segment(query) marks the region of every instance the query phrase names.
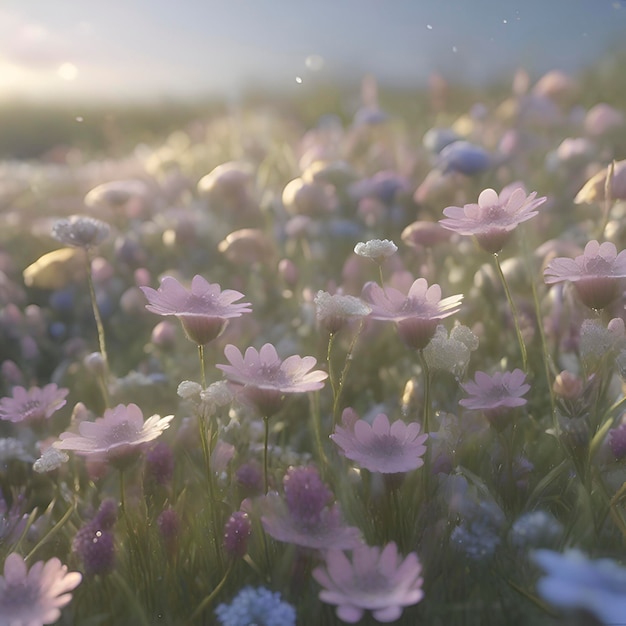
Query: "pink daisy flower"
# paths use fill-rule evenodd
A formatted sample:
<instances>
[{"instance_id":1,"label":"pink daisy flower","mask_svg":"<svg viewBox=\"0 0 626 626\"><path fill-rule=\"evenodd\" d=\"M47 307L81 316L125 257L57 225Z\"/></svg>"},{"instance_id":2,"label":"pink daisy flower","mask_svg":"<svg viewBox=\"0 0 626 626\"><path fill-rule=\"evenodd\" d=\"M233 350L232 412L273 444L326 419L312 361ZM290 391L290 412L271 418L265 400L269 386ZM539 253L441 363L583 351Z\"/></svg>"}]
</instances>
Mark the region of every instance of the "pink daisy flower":
<instances>
[{"instance_id":1,"label":"pink daisy flower","mask_svg":"<svg viewBox=\"0 0 626 626\"><path fill-rule=\"evenodd\" d=\"M370 306L372 310L370 315L372 319L392 321L396 323L399 335L410 347L417 349L424 349L435 333L439 321L459 311L463 296L456 295L441 299L441 289L438 284L434 284L429 287L427 281L422 277L413 282L406 295L401 291L392 286L386 286L384 289L374 282L367 282L363 288L362 297Z\"/></svg>"},{"instance_id":2,"label":"pink daisy flower","mask_svg":"<svg viewBox=\"0 0 626 626\"><path fill-rule=\"evenodd\" d=\"M59 388L56 384L52 383L42 388L33 387L28 390L18 385L12 388L12 397L5 397L0 400L0 420L5 420L13 422L39 422L49 418L59 409L65 405L69 389Z\"/></svg>"},{"instance_id":3,"label":"pink daisy flower","mask_svg":"<svg viewBox=\"0 0 626 626\"><path fill-rule=\"evenodd\" d=\"M373 472L386 473L404 473L421 467L424 463L422 457L426 451L424 443L428 437L427 433L419 436L421 425L416 422L406 424L401 420L397 420L390 425L388 417L382 413L376 416L371 426L367 421L360 419L354 411L348 409L343 412L342 419L343 427L337 426L330 437L341 449L344 455L361 467Z\"/></svg>"},{"instance_id":4,"label":"pink daisy flower","mask_svg":"<svg viewBox=\"0 0 626 626\"><path fill-rule=\"evenodd\" d=\"M0 624L15 626L33 626L56 623L61 614L61 609L71 601L72 596L70 592L80 584L82 577L79 572L68 572L68 568L55 557L46 562L38 561L28 570L24 560L18 553L12 553L6 559L4 565L4 576L0 576Z\"/></svg>"},{"instance_id":5,"label":"pink daisy flower","mask_svg":"<svg viewBox=\"0 0 626 626\"><path fill-rule=\"evenodd\" d=\"M244 295L234 290L221 290L220 285L208 283L203 277L196 275L192 280L190 292L174 278L169 276L164 277L158 290L143 286L140 288L150 303L145 308L156 314L165 316L174 315L180 320L189 339L199 345L205 345L220 335L229 319L239 317L244 313L251 312L250 303L234 303Z\"/></svg>"},{"instance_id":6,"label":"pink daisy flower","mask_svg":"<svg viewBox=\"0 0 626 626\"><path fill-rule=\"evenodd\" d=\"M96 419L95 422L83 421L78 425L79 433L65 432L60 435L60 440L52 444L56 449L69 450L93 460L123 464L135 458L135 454L160 435L168 428L173 415L167 416L162 418L158 415L154 415L144 422L143 412L136 404L120 405L105 411L103 417Z\"/></svg>"},{"instance_id":7,"label":"pink daisy flower","mask_svg":"<svg viewBox=\"0 0 626 626\"><path fill-rule=\"evenodd\" d=\"M276 540L318 550L334 549L351 549L361 544L361 534L359 528L347 526L343 520L338 503L331 504L334 495L322 481L316 468L312 466L307 467L290 467L283 479L284 499L276 492L271 492L262 498L260 506L262 514L261 521L266 532Z\"/></svg>"},{"instance_id":8,"label":"pink daisy flower","mask_svg":"<svg viewBox=\"0 0 626 626\"><path fill-rule=\"evenodd\" d=\"M327 553L325 565L313 569L313 577L323 588L319 595L321 601L337 606L336 613L340 620L349 623L356 623L360 621L365 611L370 610L377 621L386 623L396 621L401 615L404 607L416 604L423 598L421 566L416 553L412 552L403 559L398 553L396 544L392 541L383 548L362 545L354 549L351 560L340 550L332 549Z\"/></svg>"},{"instance_id":9,"label":"pink daisy flower","mask_svg":"<svg viewBox=\"0 0 626 626\"><path fill-rule=\"evenodd\" d=\"M583 254L573 258L558 257L552 260L544 270L544 279L547 285L567 281L572 282L582 302L593 309L603 309L620 294L626 274L626 250L617 253L616 246L610 242L605 242L601 244L595 239L586 244Z\"/></svg>"},{"instance_id":10,"label":"pink daisy flower","mask_svg":"<svg viewBox=\"0 0 626 626\"><path fill-rule=\"evenodd\" d=\"M468 204L463 207L452 206L445 208L443 212L446 217L438 222L445 228L454 231L462 235L474 235L482 248L488 252L495 253L499 252L510 238L514 230L519 224L532 218L538 213L537 208L546 201L546 197L536 198L536 191L527 196L524 189L517 184L512 184L504 188L499 195L492 189L484 189L479 196L477 204Z\"/></svg>"},{"instance_id":11,"label":"pink daisy flower","mask_svg":"<svg viewBox=\"0 0 626 626\"><path fill-rule=\"evenodd\" d=\"M468 393L469 397L459 401L460 405L471 410L482 410L492 425L498 427L507 425L501 420L509 413L510 409L526 405L528 401L522 396L529 391L530 385L525 382L527 376L521 369L516 369L511 372L496 372L493 376L481 371L476 372L474 380L461 385L464 390Z\"/></svg>"},{"instance_id":12,"label":"pink daisy flower","mask_svg":"<svg viewBox=\"0 0 626 626\"><path fill-rule=\"evenodd\" d=\"M284 394L303 393L321 389L328 374L320 370L311 371L318 361L312 356L301 357L296 355L281 360L273 344L265 343L258 352L254 347L247 348L244 355L232 344L226 345L224 353L231 365L217 365L225 374L229 382L241 387L241 394L266 417L273 415L280 409Z\"/></svg>"}]
</instances>

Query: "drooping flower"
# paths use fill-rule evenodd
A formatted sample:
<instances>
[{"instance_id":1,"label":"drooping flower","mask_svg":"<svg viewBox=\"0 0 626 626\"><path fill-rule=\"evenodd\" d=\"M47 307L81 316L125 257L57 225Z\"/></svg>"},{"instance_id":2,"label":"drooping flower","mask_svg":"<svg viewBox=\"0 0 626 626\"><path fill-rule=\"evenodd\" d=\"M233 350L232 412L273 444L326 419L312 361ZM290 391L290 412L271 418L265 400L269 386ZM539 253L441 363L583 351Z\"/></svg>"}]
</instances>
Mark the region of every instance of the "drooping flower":
<instances>
[{"instance_id":1,"label":"drooping flower","mask_svg":"<svg viewBox=\"0 0 626 626\"><path fill-rule=\"evenodd\" d=\"M626 276L626 250L621 251L618 255L616 246L611 242L605 242L601 244L595 239L586 244L583 254L573 258L558 257L552 260L544 270L544 280L548 285L566 281L572 282L581 301L592 309L603 309L619 295L623 287Z\"/></svg>"},{"instance_id":2,"label":"drooping flower","mask_svg":"<svg viewBox=\"0 0 626 626\"><path fill-rule=\"evenodd\" d=\"M290 467L283 478L284 498L276 492L270 492L259 501L262 514L261 521L266 532L276 540L318 550L333 548L342 549L350 549L361 543L359 528L347 526L343 520L339 505L332 502L334 496L321 479L316 468L312 466Z\"/></svg>"},{"instance_id":3,"label":"drooping flower","mask_svg":"<svg viewBox=\"0 0 626 626\"><path fill-rule=\"evenodd\" d=\"M110 226L103 221L87 216L73 215L66 219L59 219L53 224L52 233L53 237L64 244L85 249L89 249L102 243L108 236L110 232Z\"/></svg>"},{"instance_id":4,"label":"drooping flower","mask_svg":"<svg viewBox=\"0 0 626 626\"><path fill-rule=\"evenodd\" d=\"M622 623L626 614L626 568L620 566L612 559L589 560L580 550L572 549L561 554L550 550L537 550L532 555L533 561L543 569L546 575L537 582L537 591L544 600L556 607L566 610L584 610L589 612L602 623L608 625Z\"/></svg>"},{"instance_id":5,"label":"drooping flower","mask_svg":"<svg viewBox=\"0 0 626 626\"><path fill-rule=\"evenodd\" d=\"M239 317L243 314L251 311L249 303L234 303L244 296L240 292L228 289L222 291L219 284L211 284L202 277L197 274L192 280L190 292L173 277L167 276L162 279L158 290L148 287L140 287L149 302L145 309L159 315L174 315L179 319L189 339L199 345L205 345L220 335L229 319Z\"/></svg>"},{"instance_id":6,"label":"drooping flower","mask_svg":"<svg viewBox=\"0 0 626 626\"><path fill-rule=\"evenodd\" d=\"M460 405L471 410L482 410L485 415L494 426L500 426L502 419L509 413L510 409L527 404L527 400L521 397L529 391L530 385L525 382L527 376L521 369L516 369L511 372L496 372L493 376L481 371L476 372L474 380L460 385L470 396L459 401Z\"/></svg>"},{"instance_id":7,"label":"drooping flower","mask_svg":"<svg viewBox=\"0 0 626 626\"><path fill-rule=\"evenodd\" d=\"M28 390L20 386L13 387L12 396L0 399L0 420L7 420L15 423L20 422L36 423L49 418L67 403L65 399L70 390L63 388L59 388L53 382L41 388L33 387Z\"/></svg>"},{"instance_id":8,"label":"drooping flower","mask_svg":"<svg viewBox=\"0 0 626 626\"><path fill-rule=\"evenodd\" d=\"M316 568L313 572L313 577L323 588L319 595L321 601L337 606L336 613L340 620L349 623L356 623L360 621L365 611L370 610L377 621L386 623L397 620L405 607L418 603L425 596L422 588L421 565L415 552L411 552L403 559L398 553L396 544L392 541L383 548L362 545L354 549L351 560L340 550L332 549L327 552L325 564Z\"/></svg>"},{"instance_id":9,"label":"drooping flower","mask_svg":"<svg viewBox=\"0 0 626 626\"><path fill-rule=\"evenodd\" d=\"M371 311L370 307L360 299L349 295L336 294L332 295L324 291L318 291L314 300L316 307L316 312L317 320L326 328L329 333L333 334L339 331L352 318L362 318L368 315Z\"/></svg>"},{"instance_id":10,"label":"drooping flower","mask_svg":"<svg viewBox=\"0 0 626 626\"><path fill-rule=\"evenodd\" d=\"M23 558L18 553L12 553L6 559L4 565L4 576L0 576L0 624L11 626L35 626L55 623L61 615L61 609L71 601L72 596L70 592L80 584L82 577L79 572L68 572L68 568L55 557L46 562L38 561L28 570Z\"/></svg>"},{"instance_id":11,"label":"drooping flower","mask_svg":"<svg viewBox=\"0 0 626 626\"><path fill-rule=\"evenodd\" d=\"M248 586L240 590L230 604L221 604L216 608L215 613L222 626L249 626L253 624L257 626L296 626L296 612L294 607L290 604L282 601L279 593L271 591L263 587L255 588Z\"/></svg>"},{"instance_id":12,"label":"drooping flower","mask_svg":"<svg viewBox=\"0 0 626 626\"><path fill-rule=\"evenodd\" d=\"M63 450L70 450L79 455L85 456L93 460L122 463L132 457L148 443L161 435L168 428L173 415L167 416L162 418L158 415L153 415L144 422L143 413L137 405L132 403L128 405L120 404L113 408L105 411L103 417L97 419L93 422L83 421L78 425L79 433L65 432L60 435L60 440L52 444L55 448Z\"/></svg>"},{"instance_id":13,"label":"drooping flower","mask_svg":"<svg viewBox=\"0 0 626 626\"><path fill-rule=\"evenodd\" d=\"M380 262L396 253L398 249L396 245L390 240L384 240L374 239L366 242L360 242L355 245L354 252L359 256L369 258L377 262Z\"/></svg>"},{"instance_id":14,"label":"drooping flower","mask_svg":"<svg viewBox=\"0 0 626 626\"><path fill-rule=\"evenodd\" d=\"M443 212L446 217L438 222L445 228L456 232L462 235L473 235L481 247L488 252L493 253L499 252L511 237L515 229L519 224L532 218L538 213L537 208L546 201L546 197L536 198L536 192L526 195L525 190L516 183L503 188L499 195L492 189L485 189L479 196L477 204L468 204L463 207L453 206L445 208Z\"/></svg>"},{"instance_id":15,"label":"drooping flower","mask_svg":"<svg viewBox=\"0 0 626 626\"><path fill-rule=\"evenodd\" d=\"M404 473L421 467L424 463L422 457L427 450L424 444L429 434L420 434L421 424L414 422L407 424L401 420L394 421L391 425L387 416L381 413L375 417L371 425L351 411L344 411L342 418L343 427L336 426L334 432L330 437L341 449L344 455L361 467L373 472L386 473Z\"/></svg>"},{"instance_id":16,"label":"drooping flower","mask_svg":"<svg viewBox=\"0 0 626 626\"><path fill-rule=\"evenodd\" d=\"M441 288L437 283L430 286L424 278L418 278L411 285L406 295L399 290L392 286L381 287L376 283L368 281L363 288L362 297L371 306L372 311L370 315L373 319L391 321L396 323L399 335L410 347L417 349L424 349L435 333L439 321L459 311L463 295L456 295L441 299Z\"/></svg>"},{"instance_id":17,"label":"drooping flower","mask_svg":"<svg viewBox=\"0 0 626 626\"><path fill-rule=\"evenodd\" d=\"M273 344L265 343L258 352L254 347L247 348L244 355L232 343L226 346L224 352L230 364L216 366L225 373L227 379L235 385L240 386L242 395L261 412L262 416L270 416L279 411L284 394L297 393L304 393L321 389L328 374L320 370L311 370L317 362L313 356L300 357L295 354L281 361Z\"/></svg>"}]
</instances>

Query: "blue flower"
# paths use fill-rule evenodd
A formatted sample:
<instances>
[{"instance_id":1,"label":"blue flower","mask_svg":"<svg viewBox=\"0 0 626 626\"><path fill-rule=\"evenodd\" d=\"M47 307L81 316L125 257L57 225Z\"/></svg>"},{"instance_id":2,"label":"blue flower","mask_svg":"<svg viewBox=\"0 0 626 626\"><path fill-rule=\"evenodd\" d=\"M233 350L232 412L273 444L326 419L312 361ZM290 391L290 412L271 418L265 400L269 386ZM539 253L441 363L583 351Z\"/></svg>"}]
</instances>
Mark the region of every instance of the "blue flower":
<instances>
[{"instance_id":1,"label":"blue flower","mask_svg":"<svg viewBox=\"0 0 626 626\"><path fill-rule=\"evenodd\" d=\"M216 608L215 613L222 626L295 626L296 620L295 608L291 605L281 601L280 593L274 593L263 587L255 588L248 586L240 590L230 604L221 604Z\"/></svg>"},{"instance_id":2,"label":"blue flower","mask_svg":"<svg viewBox=\"0 0 626 626\"><path fill-rule=\"evenodd\" d=\"M491 155L481 147L470 143L466 141L456 141L451 143L441 150L437 165L445 174L452 172L460 173L469 176L479 174L489 169L493 165Z\"/></svg>"},{"instance_id":3,"label":"blue flower","mask_svg":"<svg viewBox=\"0 0 626 626\"><path fill-rule=\"evenodd\" d=\"M622 623L626 614L626 569L610 559L590 560L579 550L571 549L562 554L549 550L538 550L532 553L532 558L547 574L537 582L537 591L543 599L558 608L569 610L586 610L591 613L605 625Z\"/></svg>"}]
</instances>

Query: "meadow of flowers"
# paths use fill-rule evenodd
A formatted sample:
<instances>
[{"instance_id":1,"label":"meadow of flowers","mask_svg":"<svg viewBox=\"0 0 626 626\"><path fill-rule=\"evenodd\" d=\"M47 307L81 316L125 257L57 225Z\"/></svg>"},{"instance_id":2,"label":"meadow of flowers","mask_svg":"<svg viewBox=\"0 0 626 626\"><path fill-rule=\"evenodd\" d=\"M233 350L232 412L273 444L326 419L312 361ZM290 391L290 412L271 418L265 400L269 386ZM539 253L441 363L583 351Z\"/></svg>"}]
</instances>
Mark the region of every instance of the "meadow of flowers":
<instances>
[{"instance_id":1,"label":"meadow of flowers","mask_svg":"<svg viewBox=\"0 0 626 626\"><path fill-rule=\"evenodd\" d=\"M4 162L0 174L0 625L81 624L268 626L353 624L626 624L626 118L618 103L581 106L581 83L555 71L534 83L520 70L507 97L457 112L440 84L429 115L417 125L385 111L370 80L367 100L347 125L329 113L310 129L288 115L252 108L198 122L155 145L141 145L125 158L90 158L70 151L58 162Z\"/></svg>"}]
</instances>

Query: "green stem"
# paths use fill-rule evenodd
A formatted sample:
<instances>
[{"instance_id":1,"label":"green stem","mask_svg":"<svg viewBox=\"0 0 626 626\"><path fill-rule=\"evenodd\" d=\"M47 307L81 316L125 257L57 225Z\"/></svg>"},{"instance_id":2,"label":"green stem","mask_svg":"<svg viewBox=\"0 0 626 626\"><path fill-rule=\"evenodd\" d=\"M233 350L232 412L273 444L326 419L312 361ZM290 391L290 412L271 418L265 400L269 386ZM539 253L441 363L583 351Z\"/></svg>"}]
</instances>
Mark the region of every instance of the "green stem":
<instances>
[{"instance_id":1,"label":"green stem","mask_svg":"<svg viewBox=\"0 0 626 626\"><path fill-rule=\"evenodd\" d=\"M198 352L200 364L201 372L201 382L203 390L206 389L206 378L205 365L204 350L204 346L198 343Z\"/></svg>"},{"instance_id":2,"label":"green stem","mask_svg":"<svg viewBox=\"0 0 626 626\"><path fill-rule=\"evenodd\" d=\"M493 254L497 271L503 286L511 311L522 358L523 368L524 372L528 372L527 363L527 353L519 324L518 313L516 306L514 302L509 288L501 267L499 260L498 253Z\"/></svg>"},{"instance_id":3,"label":"green stem","mask_svg":"<svg viewBox=\"0 0 626 626\"><path fill-rule=\"evenodd\" d=\"M54 536L65 524L68 521L75 509L75 503L71 506L70 506L63 516L59 520L38 542L32 549L25 558L26 562L27 561L32 558L32 557L37 550Z\"/></svg>"},{"instance_id":4,"label":"green stem","mask_svg":"<svg viewBox=\"0 0 626 626\"><path fill-rule=\"evenodd\" d=\"M336 425L339 416L338 414L340 404L340 400L343 389L352 361L352 357L355 346L363 328L363 320L361 319L359 323L359 326L353 338L346 355L346 359L341 373L339 379L337 391L334 398L333 407L333 420Z\"/></svg>"},{"instance_id":5,"label":"green stem","mask_svg":"<svg viewBox=\"0 0 626 626\"><path fill-rule=\"evenodd\" d=\"M187 623L191 624L196 623L196 620L201 614L213 601L217 596L225 584L233 568L233 563L230 562L224 576L215 588L200 604L189 619Z\"/></svg>"},{"instance_id":6,"label":"green stem","mask_svg":"<svg viewBox=\"0 0 626 626\"><path fill-rule=\"evenodd\" d=\"M264 454L263 458L264 476L264 491L266 495L269 490L268 467L268 454L269 432L269 418L264 416Z\"/></svg>"}]
</instances>

